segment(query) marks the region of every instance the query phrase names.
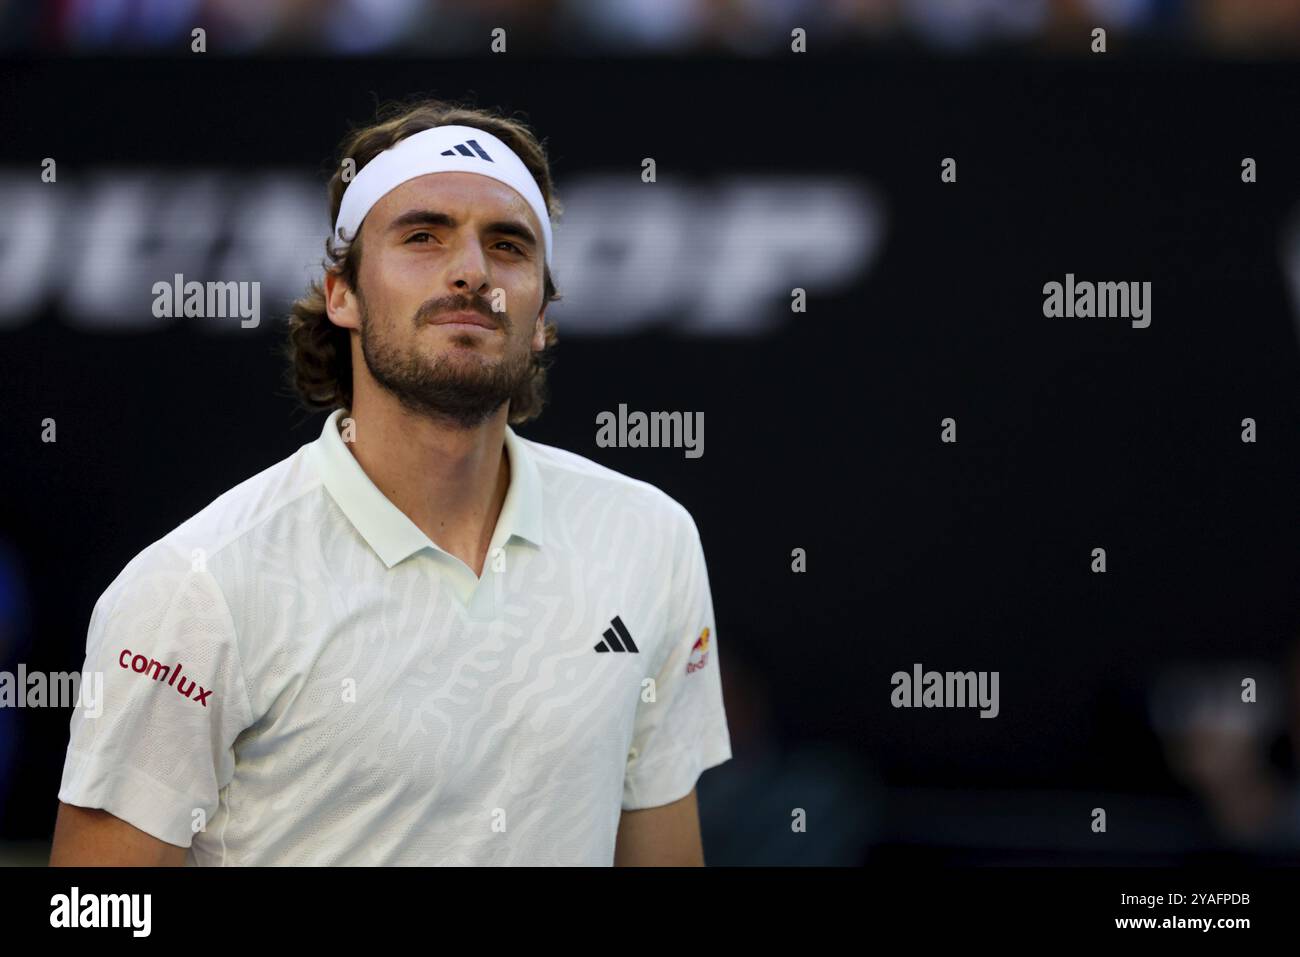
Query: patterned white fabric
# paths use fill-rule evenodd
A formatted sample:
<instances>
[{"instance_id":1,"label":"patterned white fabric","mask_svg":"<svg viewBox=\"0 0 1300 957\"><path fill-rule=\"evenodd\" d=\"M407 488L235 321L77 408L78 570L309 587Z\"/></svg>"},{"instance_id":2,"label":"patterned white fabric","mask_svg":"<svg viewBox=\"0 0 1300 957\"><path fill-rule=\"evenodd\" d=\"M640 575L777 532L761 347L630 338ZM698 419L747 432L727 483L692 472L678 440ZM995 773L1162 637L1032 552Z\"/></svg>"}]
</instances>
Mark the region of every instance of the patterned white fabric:
<instances>
[{"instance_id":1,"label":"patterned white fabric","mask_svg":"<svg viewBox=\"0 0 1300 957\"><path fill-rule=\"evenodd\" d=\"M135 557L99 598L90 621L85 670L104 672L103 714L96 719L76 709L59 797L64 803L102 808L168 843L189 847L189 865L610 865L621 811L663 805L689 794L702 771L732 756L718 670L717 631L705 561L696 524L685 508L660 490L575 454L506 433L510 485L481 576L434 544L374 486L340 438L339 410L328 417L320 438L228 492Z\"/></svg>"}]
</instances>

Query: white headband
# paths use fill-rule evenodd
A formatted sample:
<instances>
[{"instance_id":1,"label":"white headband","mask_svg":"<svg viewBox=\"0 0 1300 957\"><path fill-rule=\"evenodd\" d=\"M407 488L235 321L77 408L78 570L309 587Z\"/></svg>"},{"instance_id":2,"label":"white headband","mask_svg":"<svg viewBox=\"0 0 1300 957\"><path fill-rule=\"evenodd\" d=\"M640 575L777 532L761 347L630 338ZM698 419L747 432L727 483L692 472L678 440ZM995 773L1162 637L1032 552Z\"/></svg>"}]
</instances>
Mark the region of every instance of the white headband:
<instances>
[{"instance_id":1,"label":"white headband","mask_svg":"<svg viewBox=\"0 0 1300 957\"><path fill-rule=\"evenodd\" d=\"M511 187L528 202L543 227L546 264L552 266L552 230L547 208L539 187L523 161L499 138L483 130L467 126L447 125L424 130L407 137L372 159L355 176L344 192L335 226L335 235L346 241L354 240L367 213L383 196L406 181L426 174L440 172L470 172L493 178Z\"/></svg>"}]
</instances>

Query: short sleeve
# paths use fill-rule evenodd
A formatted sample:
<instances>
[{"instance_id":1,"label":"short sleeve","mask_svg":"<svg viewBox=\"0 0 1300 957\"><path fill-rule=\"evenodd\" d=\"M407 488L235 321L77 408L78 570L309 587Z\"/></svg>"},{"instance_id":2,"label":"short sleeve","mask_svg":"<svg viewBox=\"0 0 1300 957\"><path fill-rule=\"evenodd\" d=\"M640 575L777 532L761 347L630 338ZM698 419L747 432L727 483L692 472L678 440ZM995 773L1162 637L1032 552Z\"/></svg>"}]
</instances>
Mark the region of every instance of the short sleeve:
<instances>
[{"instance_id":1,"label":"short sleeve","mask_svg":"<svg viewBox=\"0 0 1300 957\"><path fill-rule=\"evenodd\" d=\"M694 521L687 515L686 528L680 535L669 616L672 623L668 637L669 652L655 680L654 701L640 700L624 780L623 811L660 806L681 799L691 791L703 771L731 759L730 740L723 703L718 654L718 637L703 547Z\"/></svg>"},{"instance_id":2,"label":"short sleeve","mask_svg":"<svg viewBox=\"0 0 1300 957\"><path fill-rule=\"evenodd\" d=\"M189 847L196 829L193 822L210 820L218 807L219 792L234 776L233 740L253 722L232 621L217 582L207 570L195 570L179 556L140 563L143 553L99 599L92 614L82 675L83 690L71 720L70 737L58 798L66 804L101 809L170 844Z\"/></svg>"}]
</instances>

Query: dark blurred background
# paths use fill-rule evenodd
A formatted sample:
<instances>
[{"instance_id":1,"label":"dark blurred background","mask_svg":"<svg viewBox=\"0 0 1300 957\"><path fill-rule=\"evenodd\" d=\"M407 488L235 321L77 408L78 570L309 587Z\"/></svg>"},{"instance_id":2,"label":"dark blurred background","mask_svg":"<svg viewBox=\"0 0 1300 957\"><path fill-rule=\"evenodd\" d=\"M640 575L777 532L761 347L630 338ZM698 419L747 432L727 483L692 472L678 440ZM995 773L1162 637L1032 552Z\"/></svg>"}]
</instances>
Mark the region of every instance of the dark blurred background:
<instances>
[{"instance_id":1,"label":"dark blurred background","mask_svg":"<svg viewBox=\"0 0 1300 957\"><path fill-rule=\"evenodd\" d=\"M0 2L0 561L0 671L78 671L93 602L134 555L229 488L318 436L321 416L300 412L282 384L284 310L319 267L328 226L324 186L347 125L370 120L378 102L427 94L518 112L545 138L565 211L556 228L560 346L547 413L520 432L661 486L696 516L708 558L734 759L700 779L706 854L712 864L1175 864L1225 856L1300 862L1300 158L1299 2L701 2L494 2ZM70 709L0 708L0 863L44 863L53 826ZM704 412L705 453L596 447L596 415L627 408ZM1080 280L1152 282L1152 321L1044 318L1042 286L1070 273ZM892 708L890 675L924 669L1000 672L1000 711ZM154 318L152 285L188 279L260 282L262 320ZM944 418L957 420L958 443L939 442ZM1094 27L1107 29L1107 53L1090 53ZM957 160L957 183L939 181L943 158ZM793 28L807 30L807 54L790 51ZM793 288L807 290L807 312L791 312ZM1241 702L1244 677L1258 681L1257 701ZM490 52L495 27L506 30L507 52ZM57 422L57 443L41 442L43 419ZM1245 157L1257 161L1258 182L1241 181ZM1241 441L1243 418L1256 420L1258 441ZM657 182L641 182L644 158L656 160ZM794 548L807 550L806 572L791 571ZM1106 809L1107 831L1092 831L1093 808ZM57 161L57 182L41 181L44 159ZM1091 571L1096 547L1106 548L1107 572Z\"/></svg>"}]
</instances>

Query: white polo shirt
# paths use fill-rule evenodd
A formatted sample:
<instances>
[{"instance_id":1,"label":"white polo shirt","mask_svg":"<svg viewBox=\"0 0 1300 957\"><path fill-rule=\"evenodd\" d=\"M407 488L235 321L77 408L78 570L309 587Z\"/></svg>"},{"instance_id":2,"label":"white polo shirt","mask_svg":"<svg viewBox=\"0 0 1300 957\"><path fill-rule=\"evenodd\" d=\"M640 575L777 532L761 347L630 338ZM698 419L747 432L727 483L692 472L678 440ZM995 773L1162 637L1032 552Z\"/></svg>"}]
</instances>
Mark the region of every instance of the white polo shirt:
<instances>
[{"instance_id":1,"label":"white polo shirt","mask_svg":"<svg viewBox=\"0 0 1300 957\"><path fill-rule=\"evenodd\" d=\"M102 715L75 709L59 800L102 809L169 843L189 847L186 863L201 865L611 865L620 811L664 805L690 793L702 771L730 759L710 588L698 530L687 510L659 489L571 453L505 432L511 479L481 578L459 559L439 548L373 485L338 433L342 410L330 414L319 439L229 491L134 558L97 601L90 621L85 669L104 673Z\"/></svg>"}]
</instances>

